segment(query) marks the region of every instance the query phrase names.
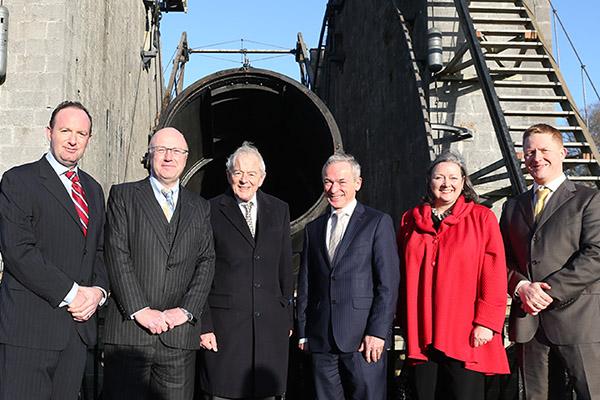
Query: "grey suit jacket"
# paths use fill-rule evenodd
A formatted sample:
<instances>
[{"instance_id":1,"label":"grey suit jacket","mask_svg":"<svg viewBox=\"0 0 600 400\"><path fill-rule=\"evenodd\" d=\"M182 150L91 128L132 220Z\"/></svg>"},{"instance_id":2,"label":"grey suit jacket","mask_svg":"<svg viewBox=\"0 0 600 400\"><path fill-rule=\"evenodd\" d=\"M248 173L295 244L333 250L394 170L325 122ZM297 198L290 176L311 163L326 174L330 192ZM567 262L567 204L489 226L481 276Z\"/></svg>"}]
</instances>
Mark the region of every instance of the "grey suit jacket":
<instances>
[{"instance_id":1,"label":"grey suit jacket","mask_svg":"<svg viewBox=\"0 0 600 400\"><path fill-rule=\"evenodd\" d=\"M523 343L532 339L540 325L551 342L555 344L568 344L600 342L600 192L567 180L557 190L548 201L537 225L533 221L532 189L506 202L500 223L505 244L508 270L508 292L512 295L518 282L523 280L547 282L552 288L548 292L554 302L538 315L532 316L522 311L519 300L513 301L509 323L509 335L512 341Z\"/></svg>"},{"instance_id":2,"label":"grey suit jacket","mask_svg":"<svg viewBox=\"0 0 600 400\"><path fill-rule=\"evenodd\" d=\"M199 349L200 323L186 323L160 335L152 335L129 317L134 313L145 307L162 310L178 307L186 309L199 319L210 288L214 272L214 253L208 202L197 194L181 187L175 215L179 214L179 222L171 232L173 236L169 240L169 225L154 195L148 178L141 181L113 186L110 192L107 209L106 240L106 261L113 294L107 312L105 339L106 343L126 345L150 345L158 338L167 346L186 349Z\"/></svg>"}]
</instances>

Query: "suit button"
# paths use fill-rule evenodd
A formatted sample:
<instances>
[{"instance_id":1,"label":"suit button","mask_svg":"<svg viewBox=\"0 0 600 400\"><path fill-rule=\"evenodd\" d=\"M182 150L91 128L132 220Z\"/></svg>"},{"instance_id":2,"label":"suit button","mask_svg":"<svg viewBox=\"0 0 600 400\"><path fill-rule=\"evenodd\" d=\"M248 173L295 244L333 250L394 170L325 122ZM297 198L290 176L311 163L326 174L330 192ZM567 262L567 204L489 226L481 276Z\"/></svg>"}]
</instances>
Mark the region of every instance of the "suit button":
<instances>
[{"instance_id":1,"label":"suit button","mask_svg":"<svg viewBox=\"0 0 600 400\"><path fill-rule=\"evenodd\" d=\"M532 260L531 264L534 265L536 265L540 262L537 260Z\"/></svg>"},{"instance_id":2,"label":"suit button","mask_svg":"<svg viewBox=\"0 0 600 400\"><path fill-rule=\"evenodd\" d=\"M331 280L335 281L337 279L335 278L337 277L333 276L332 275Z\"/></svg>"},{"instance_id":3,"label":"suit button","mask_svg":"<svg viewBox=\"0 0 600 400\"><path fill-rule=\"evenodd\" d=\"M330 302L335 305L336 303L337 305L337 300L334 299Z\"/></svg>"},{"instance_id":4,"label":"suit button","mask_svg":"<svg viewBox=\"0 0 600 400\"><path fill-rule=\"evenodd\" d=\"M432 264L433 267L437 266L436 265L436 261L433 261Z\"/></svg>"},{"instance_id":5,"label":"suit button","mask_svg":"<svg viewBox=\"0 0 600 400\"><path fill-rule=\"evenodd\" d=\"M532 239L535 243L538 239L538 236L537 235L533 235Z\"/></svg>"},{"instance_id":6,"label":"suit button","mask_svg":"<svg viewBox=\"0 0 600 400\"><path fill-rule=\"evenodd\" d=\"M83 255L86 255L87 253L87 249L84 249L83 251Z\"/></svg>"},{"instance_id":7,"label":"suit button","mask_svg":"<svg viewBox=\"0 0 600 400\"><path fill-rule=\"evenodd\" d=\"M260 318L261 314L260 312L256 312L255 311L254 316L258 318L259 316Z\"/></svg>"},{"instance_id":8,"label":"suit button","mask_svg":"<svg viewBox=\"0 0 600 400\"><path fill-rule=\"evenodd\" d=\"M260 260L262 258L258 255L254 257L256 261L257 260Z\"/></svg>"},{"instance_id":9,"label":"suit button","mask_svg":"<svg viewBox=\"0 0 600 400\"><path fill-rule=\"evenodd\" d=\"M258 283L254 283L254 287L256 288L260 288L261 286L261 284L257 282Z\"/></svg>"}]
</instances>

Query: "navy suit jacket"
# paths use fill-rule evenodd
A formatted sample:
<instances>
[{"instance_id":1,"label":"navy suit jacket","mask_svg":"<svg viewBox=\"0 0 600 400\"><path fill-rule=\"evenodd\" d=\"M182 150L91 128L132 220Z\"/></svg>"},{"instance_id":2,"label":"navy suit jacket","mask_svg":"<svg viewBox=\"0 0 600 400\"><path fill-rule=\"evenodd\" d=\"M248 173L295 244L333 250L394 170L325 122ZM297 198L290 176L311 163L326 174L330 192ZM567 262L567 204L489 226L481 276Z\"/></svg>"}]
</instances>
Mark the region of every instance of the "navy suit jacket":
<instances>
[{"instance_id":1,"label":"navy suit jacket","mask_svg":"<svg viewBox=\"0 0 600 400\"><path fill-rule=\"evenodd\" d=\"M79 218L70 195L46 159L42 157L39 161L15 167L5 173L2 179L0 194L0 241L4 264L4 275L0 287L0 343L23 347L52 350L61 350L66 347L72 331L76 331L86 345L93 346L96 342L96 317L84 322L75 322L66 307L58 307L75 282L84 286L100 286L108 292L108 279L103 256L103 229L105 216L104 197L100 185L89 175L80 169L78 173L89 207L89 223L87 236L83 235Z\"/></svg>"},{"instance_id":2,"label":"navy suit jacket","mask_svg":"<svg viewBox=\"0 0 600 400\"><path fill-rule=\"evenodd\" d=\"M340 243L334 260L330 262L325 242L329 211L306 226L305 230L304 245L298 283L298 337L308 339L309 351L314 352L327 352L337 348L343 352L356 352L364 336L369 334L386 340L386 346L391 346L392 328L399 284L399 261L392 220L389 215L358 203L351 217L344 235Z\"/></svg>"}]
</instances>

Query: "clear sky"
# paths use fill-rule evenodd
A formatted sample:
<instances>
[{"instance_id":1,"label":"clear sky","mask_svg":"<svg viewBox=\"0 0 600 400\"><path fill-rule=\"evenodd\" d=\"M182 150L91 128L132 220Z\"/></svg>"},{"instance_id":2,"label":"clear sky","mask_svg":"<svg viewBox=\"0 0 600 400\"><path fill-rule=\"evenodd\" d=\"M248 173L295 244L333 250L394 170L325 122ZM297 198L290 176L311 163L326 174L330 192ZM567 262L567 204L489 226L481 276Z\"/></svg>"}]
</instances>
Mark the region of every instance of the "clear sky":
<instances>
[{"instance_id":1,"label":"clear sky","mask_svg":"<svg viewBox=\"0 0 600 400\"><path fill-rule=\"evenodd\" d=\"M308 48L317 46L327 0L223 0L217 1L189 0L188 13L164 13L161 23L163 54L163 68L167 80L171 72L171 58L177 46L182 31L187 31L189 47L194 48L205 48L238 49L243 47L250 49L291 49L295 47L297 33L301 31ZM600 46L597 39L600 31L600 0L552 0L584 63L596 87L600 92ZM185 85L189 85L198 79L219 70L240 67L242 56L238 55L212 55L192 54L186 68ZM579 107L583 107L581 68L564 37L560 36L559 45L561 70ZM292 55L276 56L252 55L249 60L254 67L268 69L283 73L299 80L299 69ZM586 96L588 104L599 101L590 86L586 84Z\"/></svg>"}]
</instances>

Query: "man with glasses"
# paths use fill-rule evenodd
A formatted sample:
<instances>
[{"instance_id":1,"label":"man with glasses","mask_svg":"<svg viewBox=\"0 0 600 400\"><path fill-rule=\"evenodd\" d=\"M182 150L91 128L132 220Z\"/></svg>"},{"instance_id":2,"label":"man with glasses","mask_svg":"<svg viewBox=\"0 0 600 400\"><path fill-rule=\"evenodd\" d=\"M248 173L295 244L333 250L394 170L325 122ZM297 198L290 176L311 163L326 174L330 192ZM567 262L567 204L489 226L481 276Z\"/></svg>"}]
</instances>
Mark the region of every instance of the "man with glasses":
<instances>
[{"instance_id":1,"label":"man with glasses","mask_svg":"<svg viewBox=\"0 0 600 400\"><path fill-rule=\"evenodd\" d=\"M207 399L273 399L284 394L286 388L289 342L292 326L292 279L290 221L288 205L282 201L259 190L266 176L265 164L259 151L248 142L244 142L226 161L227 176L230 187L225 193L211 200L211 217L217 258L214 281L202 320L201 345L205 350L200 353L200 382Z\"/></svg>"},{"instance_id":2,"label":"man with glasses","mask_svg":"<svg viewBox=\"0 0 600 400\"><path fill-rule=\"evenodd\" d=\"M149 146L150 177L140 181L112 186L108 202L106 233L106 262L113 293L106 320L105 341L105 364L103 398L107 400L120 399L192 399L194 386L195 350L199 349L200 325L198 321L210 288L214 271L214 254L208 202L198 195L182 187L179 179L186 165L188 149L184 136L174 128L164 128L154 133Z\"/></svg>"}]
</instances>

